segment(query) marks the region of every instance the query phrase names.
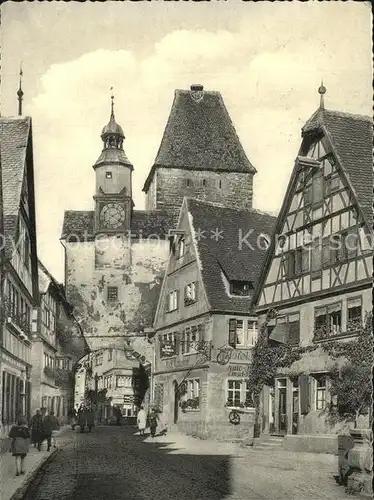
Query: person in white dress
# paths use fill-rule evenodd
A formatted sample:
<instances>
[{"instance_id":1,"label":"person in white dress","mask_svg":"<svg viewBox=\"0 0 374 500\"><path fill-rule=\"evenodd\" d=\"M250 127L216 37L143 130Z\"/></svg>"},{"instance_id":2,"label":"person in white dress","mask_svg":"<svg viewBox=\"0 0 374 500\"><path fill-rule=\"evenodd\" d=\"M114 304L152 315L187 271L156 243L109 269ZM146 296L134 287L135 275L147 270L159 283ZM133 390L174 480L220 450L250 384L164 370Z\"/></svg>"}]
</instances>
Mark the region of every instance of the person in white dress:
<instances>
[{"instance_id":1,"label":"person in white dress","mask_svg":"<svg viewBox=\"0 0 374 500\"><path fill-rule=\"evenodd\" d=\"M143 406L141 406L138 412L137 417L137 423L139 431L140 436L144 435L145 430L146 426L146 422L147 418L146 413Z\"/></svg>"}]
</instances>

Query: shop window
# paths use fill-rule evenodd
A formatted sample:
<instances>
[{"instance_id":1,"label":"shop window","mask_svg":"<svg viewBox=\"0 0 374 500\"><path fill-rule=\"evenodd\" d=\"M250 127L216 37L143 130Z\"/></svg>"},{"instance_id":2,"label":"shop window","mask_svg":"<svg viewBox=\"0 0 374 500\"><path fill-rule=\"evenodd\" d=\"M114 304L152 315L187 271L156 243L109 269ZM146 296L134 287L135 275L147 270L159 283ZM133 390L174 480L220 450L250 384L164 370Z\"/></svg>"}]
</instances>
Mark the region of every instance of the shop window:
<instances>
[{"instance_id":1,"label":"shop window","mask_svg":"<svg viewBox=\"0 0 374 500\"><path fill-rule=\"evenodd\" d=\"M181 405L182 411L191 410L198 410L200 407L200 379L187 379L184 384L185 390L184 394L181 397Z\"/></svg>"}]
</instances>

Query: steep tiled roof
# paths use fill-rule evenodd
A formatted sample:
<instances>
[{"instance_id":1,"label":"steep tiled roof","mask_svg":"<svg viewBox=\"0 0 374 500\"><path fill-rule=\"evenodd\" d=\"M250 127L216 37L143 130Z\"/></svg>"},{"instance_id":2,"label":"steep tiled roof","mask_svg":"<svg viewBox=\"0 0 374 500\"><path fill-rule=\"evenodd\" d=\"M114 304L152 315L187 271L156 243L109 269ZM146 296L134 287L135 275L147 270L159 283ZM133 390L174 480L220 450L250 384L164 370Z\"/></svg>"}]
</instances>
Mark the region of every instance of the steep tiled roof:
<instances>
[{"instance_id":1,"label":"steep tiled roof","mask_svg":"<svg viewBox=\"0 0 374 500\"><path fill-rule=\"evenodd\" d=\"M310 118L303 128L303 134L322 127L327 131L340 164L344 171L349 181L368 223L372 227L373 214L372 210L373 182L373 123L371 118L365 116L320 109Z\"/></svg>"},{"instance_id":2,"label":"steep tiled roof","mask_svg":"<svg viewBox=\"0 0 374 500\"><path fill-rule=\"evenodd\" d=\"M23 181L25 172L26 158L26 152L30 131L31 121L29 117L13 117L11 118L0 118L0 145L1 151L3 199L4 227L7 243L7 255L10 256L12 239L15 239L21 195Z\"/></svg>"},{"instance_id":3,"label":"steep tiled roof","mask_svg":"<svg viewBox=\"0 0 374 500\"><path fill-rule=\"evenodd\" d=\"M204 202L193 199L187 199L188 211L191 217L195 235L198 253L202 268L202 277L210 305L211 310L244 313L249 313L251 309L251 298L228 296L222 276L222 271L230 281L235 280L251 282L256 288L267 251L263 248L259 248L260 235L264 234L270 239L277 217L255 210L241 210L224 207L211 203Z\"/></svg>"},{"instance_id":4,"label":"steep tiled roof","mask_svg":"<svg viewBox=\"0 0 374 500\"><path fill-rule=\"evenodd\" d=\"M75 236L80 239L85 238L89 239L94 237L94 221L95 211L65 211L64 216L62 232L61 239L69 238L71 241Z\"/></svg>"},{"instance_id":5,"label":"steep tiled roof","mask_svg":"<svg viewBox=\"0 0 374 500\"><path fill-rule=\"evenodd\" d=\"M152 211L140 211L134 210L131 225L131 232L134 237L147 238L152 235L157 235L163 239L168 233L169 229L175 227L174 219L165 212L156 210ZM69 238L71 242L76 237L79 239L87 238L89 240L94 238L95 234L94 221L95 211L65 211L61 239Z\"/></svg>"},{"instance_id":6,"label":"steep tiled roof","mask_svg":"<svg viewBox=\"0 0 374 500\"><path fill-rule=\"evenodd\" d=\"M30 118L0 118L0 142L2 166L3 193L4 215L18 215L22 185L24 177L26 150L29 136L30 124Z\"/></svg>"},{"instance_id":7,"label":"steep tiled roof","mask_svg":"<svg viewBox=\"0 0 374 500\"><path fill-rule=\"evenodd\" d=\"M192 170L228 171L235 172L256 173L256 170L249 161L237 135L220 93L215 91L205 91L202 99L198 102L192 98L189 90L176 90L173 104L156 159L142 190L147 191L156 167L182 168Z\"/></svg>"}]
</instances>

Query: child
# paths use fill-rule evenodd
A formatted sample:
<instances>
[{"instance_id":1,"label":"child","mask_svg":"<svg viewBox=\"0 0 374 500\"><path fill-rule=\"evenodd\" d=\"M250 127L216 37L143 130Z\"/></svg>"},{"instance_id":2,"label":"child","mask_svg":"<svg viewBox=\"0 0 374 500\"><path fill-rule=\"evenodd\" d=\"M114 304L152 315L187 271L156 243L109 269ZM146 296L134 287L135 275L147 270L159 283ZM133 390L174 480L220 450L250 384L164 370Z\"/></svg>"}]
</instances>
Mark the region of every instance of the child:
<instances>
[{"instance_id":1,"label":"child","mask_svg":"<svg viewBox=\"0 0 374 500\"><path fill-rule=\"evenodd\" d=\"M29 446L30 431L26 424L26 420L24 417L20 417L17 422L17 425L12 426L8 437L12 439L10 451L15 458L16 468L16 476L19 476L21 474L25 474L24 465L24 460L29 450L28 446Z\"/></svg>"}]
</instances>

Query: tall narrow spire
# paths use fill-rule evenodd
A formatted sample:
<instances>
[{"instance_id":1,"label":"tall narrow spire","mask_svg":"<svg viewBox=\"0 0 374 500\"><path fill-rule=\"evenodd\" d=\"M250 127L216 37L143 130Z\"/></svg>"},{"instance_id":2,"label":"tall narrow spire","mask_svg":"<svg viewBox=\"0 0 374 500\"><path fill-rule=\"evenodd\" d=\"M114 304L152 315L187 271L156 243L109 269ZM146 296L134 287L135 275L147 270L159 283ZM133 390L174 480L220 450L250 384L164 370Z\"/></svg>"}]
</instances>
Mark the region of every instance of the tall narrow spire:
<instances>
[{"instance_id":1,"label":"tall narrow spire","mask_svg":"<svg viewBox=\"0 0 374 500\"><path fill-rule=\"evenodd\" d=\"M321 84L318 90L318 92L320 95L320 109L323 110L324 108L324 94L326 93L326 89L324 85L323 84L323 80L321 80Z\"/></svg>"},{"instance_id":2,"label":"tall narrow spire","mask_svg":"<svg viewBox=\"0 0 374 500\"><path fill-rule=\"evenodd\" d=\"M23 76L22 63L20 64L19 81L19 88L17 92L18 100L18 115L21 116L22 116L22 105L23 97L24 93L22 89L22 78Z\"/></svg>"},{"instance_id":3,"label":"tall narrow spire","mask_svg":"<svg viewBox=\"0 0 374 500\"><path fill-rule=\"evenodd\" d=\"M110 88L111 92L111 119L115 120L114 113L114 98L113 87Z\"/></svg>"}]
</instances>

